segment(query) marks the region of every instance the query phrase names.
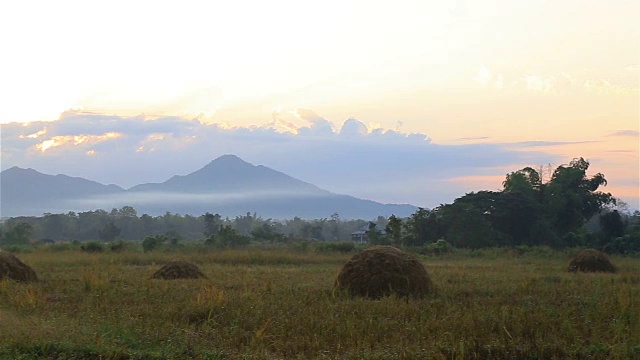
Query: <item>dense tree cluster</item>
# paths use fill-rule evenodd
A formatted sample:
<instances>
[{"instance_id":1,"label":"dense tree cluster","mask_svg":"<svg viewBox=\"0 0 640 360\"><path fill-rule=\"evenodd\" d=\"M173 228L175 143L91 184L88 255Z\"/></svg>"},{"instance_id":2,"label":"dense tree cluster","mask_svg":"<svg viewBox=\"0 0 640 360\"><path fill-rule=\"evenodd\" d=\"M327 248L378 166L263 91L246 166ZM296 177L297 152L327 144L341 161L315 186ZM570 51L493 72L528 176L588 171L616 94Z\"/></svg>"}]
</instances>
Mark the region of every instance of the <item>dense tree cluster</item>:
<instances>
[{"instance_id":1,"label":"dense tree cluster","mask_svg":"<svg viewBox=\"0 0 640 360\"><path fill-rule=\"evenodd\" d=\"M631 217L631 223L625 221L618 211L614 209L617 200L609 193L598 191L606 182L604 175L598 173L591 177L585 175L590 163L581 157L557 168L547 182L542 181L539 172L529 167L507 174L502 191L482 191L469 193L457 199L451 204L442 205L430 211L422 208L403 221L392 216L386 229L390 237L387 241L395 244L419 246L433 243L442 238L455 247L478 248L493 246L531 245L546 245L554 247L587 246L612 249L619 243L631 243L640 250L640 230L634 223L638 217ZM597 224L589 229L587 222L594 219Z\"/></svg>"}]
</instances>

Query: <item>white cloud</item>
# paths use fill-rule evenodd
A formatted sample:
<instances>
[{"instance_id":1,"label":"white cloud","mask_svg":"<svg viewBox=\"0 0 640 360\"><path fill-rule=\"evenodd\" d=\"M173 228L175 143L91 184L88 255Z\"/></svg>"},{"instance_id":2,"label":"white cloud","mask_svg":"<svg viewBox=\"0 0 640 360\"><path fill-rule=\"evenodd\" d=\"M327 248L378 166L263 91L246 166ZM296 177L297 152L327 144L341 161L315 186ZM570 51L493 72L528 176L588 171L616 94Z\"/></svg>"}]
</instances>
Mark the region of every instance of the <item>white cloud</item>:
<instances>
[{"instance_id":1,"label":"white cloud","mask_svg":"<svg viewBox=\"0 0 640 360\"><path fill-rule=\"evenodd\" d=\"M482 67L474 77L473 79L477 82L484 85L488 84L492 79L493 75L490 70L486 67Z\"/></svg>"},{"instance_id":2,"label":"white cloud","mask_svg":"<svg viewBox=\"0 0 640 360\"><path fill-rule=\"evenodd\" d=\"M149 121L141 117L130 118L67 112L57 121L46 123L48 133L37 138L25 136L39 132L45 123L36 122L25 125L16 123L2 124L2 169L13 166L28 167L47 173L62 173L72 176L80 176L107 184L112 183L127 187L146 182L162 182L174 175L183 175L194 171L223 154L235 154L252 163L268 166L331 191L388 202L411 203L431 208L477 188L471 183L463 185L445 185L448 178L477 175L492 175L495 168L515 163L530 164L554 162L553 156L527 149L510 150L507 145L491 144L441 145L432 143L427 135L380 128L371 130L361 121L349 118L339 127L310 110L298 109L293 120L306 123L299 125L287 122L292 131L281 131L272 123L249 127L230 127L174 117L161 118ZM37 147L45 141L59 139L60 145L43 153ZM284 122L292 114L283 110L283 116L274 120ZM411 177L414 188L407 188L407 177Z\"/></svg>"},{"instance_id":3,"label":"white cloud","mask_svg":"<svg viewBox=\"0 0 640 360\"><path fill-rule=\"evenodd\" d=\"M612 84L605 80L585 80L583 87L584 91L590 93L603 95L636 96L639 94L639 89L636 87L628 87Z\"/></svg>"}]
</instances>

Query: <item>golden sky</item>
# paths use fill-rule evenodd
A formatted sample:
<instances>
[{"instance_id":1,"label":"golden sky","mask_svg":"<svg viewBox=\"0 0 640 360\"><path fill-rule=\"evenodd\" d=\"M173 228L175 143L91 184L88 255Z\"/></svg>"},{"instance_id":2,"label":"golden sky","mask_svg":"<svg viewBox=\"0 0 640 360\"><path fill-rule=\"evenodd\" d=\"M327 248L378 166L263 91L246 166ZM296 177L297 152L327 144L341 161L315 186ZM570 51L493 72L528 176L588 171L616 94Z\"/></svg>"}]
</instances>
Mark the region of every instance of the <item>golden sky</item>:
<instances>
[{"instance_id":1,"label":"golden sky","mask_svg":"<svg viewBox=\"0 0 640 360\"><path fill-rule=\"evenodd\" d=\"M591 157L601 172L629 180L638 178L638 153L640 57L640 2L581 0L542 1L481 0L475 1L266 1L61 1L13 1L3 5L0 20L3 54L0 63L0 123L54 121L69 109L107 115L156 117L175 116L232 126L262 125L281 117L285 123L297 109L311 109L338 127L348 118L357 118L372 129L379 128L426 134L437 144L531 142L577 142L571 146L544 148L568 160L577 156ZM619 190L638 199L638 189L632 182ZM613 136L627 130L626 136Z\"/></svg>"}]
</instances>

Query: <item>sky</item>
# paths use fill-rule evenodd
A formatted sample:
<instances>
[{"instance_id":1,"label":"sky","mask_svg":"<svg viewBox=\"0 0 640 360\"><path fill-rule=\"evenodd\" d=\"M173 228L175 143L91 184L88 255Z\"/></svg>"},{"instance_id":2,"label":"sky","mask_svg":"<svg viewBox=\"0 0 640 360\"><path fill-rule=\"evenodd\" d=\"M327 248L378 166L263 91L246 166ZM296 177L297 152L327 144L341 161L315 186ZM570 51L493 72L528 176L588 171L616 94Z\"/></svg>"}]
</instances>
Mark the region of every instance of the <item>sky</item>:
<instances>
[{"instance_id":1,"label":"sky","mask_svg":"<svg viewBox=\"0 0 640 360\"><path fill-rule=\"evenodd\" d=\"M470 191L499 190L506 174L524 167L557 166L582 156L591 162L589 174L604 173L609 183L604 190L624 200L632 210L639 208L640 28L637 24L639 1L503 1L288 1L63 1L10 1L0 13L0 40L3 50L0 66L1 169L18 166L53 174L61 173L128 187L145 182L161 182L173 175L191 173L222 154L235 154L252 163L265 165L326 189L382 202L409 203L429 208L448 203Z\"/></svg>"}]
</instances>

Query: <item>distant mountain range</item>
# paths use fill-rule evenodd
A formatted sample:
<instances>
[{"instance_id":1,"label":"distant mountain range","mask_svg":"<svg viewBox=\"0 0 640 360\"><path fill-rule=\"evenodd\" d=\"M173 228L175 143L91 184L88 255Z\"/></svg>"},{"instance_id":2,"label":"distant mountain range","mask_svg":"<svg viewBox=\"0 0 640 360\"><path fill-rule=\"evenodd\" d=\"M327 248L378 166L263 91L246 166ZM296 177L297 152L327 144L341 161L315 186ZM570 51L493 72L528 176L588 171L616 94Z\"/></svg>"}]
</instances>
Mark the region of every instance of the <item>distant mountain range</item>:
<instances>
[{"instance_id":1,"label":"distant mountain range","mask_svg":"<svg viewBox=\"0 0 640 360\"><path fill-rule=\"evenodd\" d=\"M133 206L141 214L159 215L168 212L198 216L207 212L216 213L229 217L254 212L263 217L281 219L292 218L296 216L304 218L318 218L327 217L336 212L343 218L371 219L381 215L407 216L416 211L416 207L412 205L385 204L344 195L335 194L262 165L256 166L245 161L234 155L224 155L214 160L199 170L184 176L175 175L163 183L148 183L135 186L127 190L115 185L105 185L82 178L63 175L46 175L35 170L13 167L0 173L0 216L7 217L41 215L45 213L60 213L117 208L128 205Z\"/></svg>"}]
</instances>

